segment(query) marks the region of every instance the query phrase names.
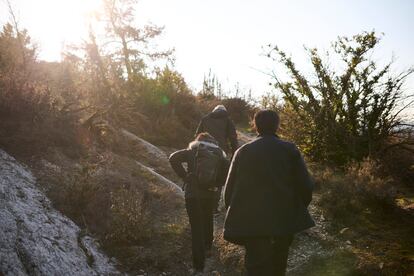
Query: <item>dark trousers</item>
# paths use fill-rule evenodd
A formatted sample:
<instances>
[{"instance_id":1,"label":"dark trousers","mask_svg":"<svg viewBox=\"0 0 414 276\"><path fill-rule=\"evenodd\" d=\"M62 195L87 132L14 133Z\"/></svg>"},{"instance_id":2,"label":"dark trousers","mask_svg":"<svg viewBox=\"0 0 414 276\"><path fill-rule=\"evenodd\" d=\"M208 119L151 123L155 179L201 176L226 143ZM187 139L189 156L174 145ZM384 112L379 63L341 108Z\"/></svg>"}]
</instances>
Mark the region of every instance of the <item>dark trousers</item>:
<instances>
[{"instance_id":1,"label":"dark trousers","mask_svg":"<svg viewBox=\"0 0 414 276\"><path fill-rule=\"evenodd\" d=\"M204 268L205 254L207 250L211 249L213 240L213 213L214 197L210 197L208 198L186 198L186 208L189 219L191 229L192 245L192 249L193 265L195 269L200 270Z\"/></svg>"},{"instance_id":2,"label":"dark trousers","mask_svg":"<svg viewBox=\"0 0 414 276\"><path fill-rule=\"evenodd\" d=\"M244 245L246 250L245 261L245 265L248 276L281 276L285 275L287 265L288 251L293 239L293 235L286 236L281 236L269 238L253 238L245 241Z\"/></svg>"}]
</instances>

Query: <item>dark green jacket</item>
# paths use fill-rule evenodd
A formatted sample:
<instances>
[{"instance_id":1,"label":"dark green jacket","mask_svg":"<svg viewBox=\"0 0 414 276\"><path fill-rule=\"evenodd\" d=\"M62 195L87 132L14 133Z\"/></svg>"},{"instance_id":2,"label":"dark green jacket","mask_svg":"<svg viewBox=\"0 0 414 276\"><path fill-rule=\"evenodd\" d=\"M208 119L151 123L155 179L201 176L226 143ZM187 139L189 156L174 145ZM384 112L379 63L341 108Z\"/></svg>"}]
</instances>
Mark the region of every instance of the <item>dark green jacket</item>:
<instances>
[{"instance_id":1,"label":"dark green jacket","mask_svg":"<svg viewBox=\"0 0 414 276\"><path fill-rule=\"evenodd\" d=\"M234 124L225 110L219 110L212 112L202 118L196 131L196 136L200 133L207 132L215 138L218 142L220 147L228 154L232 154L236 151L238 147L238 143L236 129Z\"/></svg>"},{"instance_id":2,"label":"dark green jacket","mask_svg":"<svg viewBox=\"0 0 414 276\"><path fill-rule=\"evenodd\" d=\"M274 135L261 136L237 150L231 164L225 188L225 202L227 209L224 230L224 236L226 240L236 243L243 243L244 238L257 237L264 237L293 234L314 226L314 223L307 209L312 197L313 183L309 175L303 159L298 149L294 144L281 140Z\"/></svg>"}]
</instances>

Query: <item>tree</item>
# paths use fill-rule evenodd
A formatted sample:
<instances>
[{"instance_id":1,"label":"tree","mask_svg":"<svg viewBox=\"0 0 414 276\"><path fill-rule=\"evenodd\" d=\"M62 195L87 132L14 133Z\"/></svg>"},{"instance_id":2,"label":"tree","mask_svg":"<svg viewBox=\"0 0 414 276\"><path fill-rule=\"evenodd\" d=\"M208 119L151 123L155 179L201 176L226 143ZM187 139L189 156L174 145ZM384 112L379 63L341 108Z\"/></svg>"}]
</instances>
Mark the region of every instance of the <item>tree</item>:
<instances>
[{"instance_id":1,"label":"tree","mask_svg":"<svg viewBox=\"0 0 414 276\"><path fill-rule=\"evenodd\" d=\"M137 0L104 0L103 14L101 20L105 22L106 32L106 40L104 44L107 50L110 54L112 59L120 61L125 71L128 81L131 81L138 76L144 74L145 64L145 57L154 59L164 57L168 57L173 51L155 51L148 49L148 43L154 38L158 36L162 33L163 28L153 25L147 25L141 28L134 25L135 15L135 10L134 5L137 5Z\"/></svg>"},{"instance_id":2,"label":"tree","mask_svg":"<svg viewBox=\"0 0 414 276\"><path fill-rule=\"evenodd\" d=\"M89 36L80 46L72 46L66 53L65 61L72 63L88 78L81 82L88 84L89 100L93 105L105 108L117 106L129 93L139 97L144 87L144 81L152 72L148 72L147 67L150 59L154 60L169 56L173 51L158 51L149 44L153 39L160 35L163 29L155 25L135 26L135 6L138 0L102 0L103 5L101 10L96 13L96 20L92 19L89 23Z\"/></svg>"},{"instance_id":3,"label":"tree","mask_svg":"<svg viewBox=\"0 0 414 276\"><path fill-rule=\"evenodd\" d=\"M26 103L37 100L39 95L32 76L34 72L33 68L36 61L36 48L31 42L31 40L26 30L19 31L16 27L18 23L14 22L13 24L8 23L4 25L0 35L0 112L7 112L14 113L18 110L22 111L21 114L25 113ZM26 113L28 113L27 108Z\"/></svg>"},{"instance_id":4,"label":"tree","mask_svg":"<svg viewBox=\"0 0 414 276\"><path fill-rule=\"evenodd\" d=\"M202 89L199 94L201 98L208 100L211 100L216 98L220 100L222 98L223 94L222 86L220 81L219 81L217 76L213 73L211 69L210 68L208 75L204 75L203 84Z\"/></svg>"},{"instance_id":5,"label":"tree","mask_svg":"<svg viewBox=\"0 0 414 276\"><path fill-rule=\"evenodd\" d=\"M345 69L336 71L332 70L326 60L322 58L317 49L307 49L315 74L315 78L306 78L298 69L290 57L276 46L270 46L268 57L283 64L291 80L283 81L273 72L273 84L276 89L281 92L288 108L294 111L295 115L299 117L302 124L301 128L303 147L314 159L338 163L344 163L352 159L360 160L364 157L377 154L393 134L398 131L400 120L399 114L410 105L412 101L405 105L401 105L406 98L403 93L403 86L408 76L414 72L414 67L397 74L391 74L392 61L381 68L375 61L370 59L371 54L380 41L375 32L365 32L351 37L341 37L332 45L335 53L339 58L339 62L345 65Z\"/></svg>"},{"instance_id":6,"label":"tree","mask_svg":"<svg viewBox=\"0 0 414 276\"><path fill-rule=\"evenodd\" d=\"M31 77L33 66L36 60L37 54L37 47L32 42L27 30L20 30L19 25L10 1L6 1L9 9L9 13L11 18L10 22L5 24L0 34L0 82L8 87L0 87L0 93L7 93L7 91L11 91L18 90L13 94L19 94L27 86L28 80ZM9 96L13 97L16 95L11 95Z\"/></svg>"}]
</instances>

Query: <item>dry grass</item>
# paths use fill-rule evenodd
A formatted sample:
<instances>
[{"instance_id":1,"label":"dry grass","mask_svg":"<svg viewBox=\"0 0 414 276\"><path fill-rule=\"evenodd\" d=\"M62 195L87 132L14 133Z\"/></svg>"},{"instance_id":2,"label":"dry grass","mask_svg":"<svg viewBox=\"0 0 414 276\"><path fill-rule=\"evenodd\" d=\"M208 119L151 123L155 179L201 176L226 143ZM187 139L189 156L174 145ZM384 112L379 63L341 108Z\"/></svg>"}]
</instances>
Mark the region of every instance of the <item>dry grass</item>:
<instances>
[{"instance_id":1,"label":"dry grass","mask_svg":"<svg viewBox=\"0 0 414 276\"><path fill-rule=\"evenodd\" d=\"M175 275L179 275L179 271L187 271L190 266L190 243L188 223L182 198L179 198L166 187L154 176L137 164L135 160L127 156L118 155L100 148L92 146L88 155L77 162L69 158L58 149L48 152L45 156L48 161L33 160L36 174L56 208L68 216L79 225L101 240L107 253L117 258L124 268L132 274L141 273L140 270L157 274L167 271L175 271ZM142 161L152 156L141 156Z\"/></svg>"},{"instance_id":2,"label":"dry grass","mask_svg":"<svg viewBox=\"0 0 414 276\"><path fill-rule=\"evenodd\" d=\"M327 168L317 171L315 175L317 181L317 185L321 191L322 197L320 202L324 208L333 218L343 220L348 218L352 218L353 213L364 211L367 206L385 207L392 204L395 193L393 188L395 183L391 177L380 177L379 174L381 167L378 162L368 159L360 163L353 163L348 166L345 171L337 171Z\"/></svg>"},{"instance_id":3,"label":"dry grass","mask_svg":"<svg viewBox=\"0 0 414 276\"><path fill-rule=\"evenodd\" d=\"M315 175L321 197L319 204L325 215L331 222L330 233L341 239L358 258L357 270L362 275L409 275L414 272L414 260L412 254L414 250L414 240L412 234L414 223L412 211L399 208L395 202L396 192L401 185L389 177L384 176L383 167L377 162L367 159L360 163L355 163L348 166L345 172L329 170L315 170Z\"/></svg>"}]
</instances>

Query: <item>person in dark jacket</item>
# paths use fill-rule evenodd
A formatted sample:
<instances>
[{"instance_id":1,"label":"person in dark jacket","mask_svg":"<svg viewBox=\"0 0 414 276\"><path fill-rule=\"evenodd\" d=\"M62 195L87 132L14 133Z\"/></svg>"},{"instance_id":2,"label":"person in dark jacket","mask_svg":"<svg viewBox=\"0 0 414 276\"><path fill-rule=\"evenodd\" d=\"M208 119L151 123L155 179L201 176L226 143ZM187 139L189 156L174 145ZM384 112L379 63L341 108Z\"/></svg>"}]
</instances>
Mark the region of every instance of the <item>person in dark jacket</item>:
<instances>
[{"instance_id":1,"label":"person in dark jacket","mask_svg":"<svg viewBox=\"0 0 414 276\"><path fill-rule=\"evenodd\" d=\"M218 142L220 147L225 151L228 156L232 156L238 147L238 142L236 129L234 124L230 118L227 110L224 105L217 105L211 112L202 118L196 131L196 137L199 133L206 132L213 136ZM222 188L220 187L214 196L214 213L219 213L218 209L221 196Z\"/></svg>"},{"instance_id":2,"label":"person in dark jacket","mask_svg":"<svg viewBox=\"0 0 414 276\"><path fill-rule=\"evenodd\" d=\"M263 110L256 113L254 119L256 129L258 133L257 139L243 146L236 151L231 164L225 187L225 203L227 210L224 228L224 238L232 243L244 245L246 250L245 264L248 275L285 275L288 253L294 234L314 226L314 223L307 209L312 197L313 184L303 159L297 147L292 143L281 140L276 134L279 124L279 118L276 112L268 110Z\"/></svg>"},{"instance_id":3,"label":"person in dark jacket","mask_svg":"<svg viewBox=\"0 0 414 276\"><path fill-rule=\"evenodd\" d=\"M218 142L212 136L207 133L200 133L194 141L190 143L188 148L174 152L169 158L170 164L179 177L183 179L184 183L186 209L189 219L191 229L193 265L196 275L204 270L204 264L206 253L211 249L213 240L213 216L214 200L215 194L219 187L223 186L227 175L228 162L224 151L218 146ZM196 155L200 147L207 147L211 150L217 153L220 158L218 164L216 183L212 188L203 187L198 183L196 175L197 166ZM187 164L187 169L184 168L183 164Z\"/></svg>"},{"instance_id":4,"label":"person in dark jacket","mask_svg":"<svg viewBox=\"0 0 414 276\"><path fill-rule=\"evenodd\" d=\"M211 112L202 118L196 131L196 136L202 132L206 132L213 136L218 142L220 147L226 152L226 154L232 155L236 151L238 147L238 143L236 129L234 124L230 118L228 113L224 105L217 105Z\"/></svg>"}]
</instances>

